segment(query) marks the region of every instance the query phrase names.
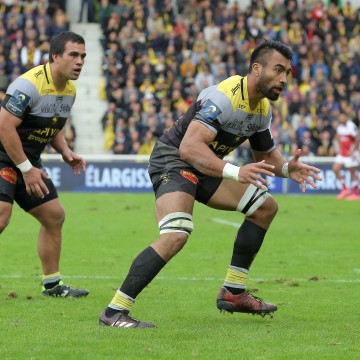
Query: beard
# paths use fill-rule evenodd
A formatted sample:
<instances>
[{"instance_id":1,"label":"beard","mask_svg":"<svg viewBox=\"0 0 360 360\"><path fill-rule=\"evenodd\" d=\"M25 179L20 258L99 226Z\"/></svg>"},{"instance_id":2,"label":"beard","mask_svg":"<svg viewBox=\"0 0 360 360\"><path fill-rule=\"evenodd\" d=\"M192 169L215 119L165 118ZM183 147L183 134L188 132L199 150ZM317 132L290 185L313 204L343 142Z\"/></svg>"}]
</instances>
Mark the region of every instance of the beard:
<instances>
[{"instance_id":1,"label":"beard","mask_svg":"<svg viewBox=\"0 0 360 360\"><path fill-rule=\"evenodd\" d=\"M266 85L268 81L263 75L261 75L257 86L257 91L261 93L264 97L272 101L277 101L280 95L281 94L277 94L274 90L275 89L274 87L270 87Z\"/></svg>"}]
</instances>

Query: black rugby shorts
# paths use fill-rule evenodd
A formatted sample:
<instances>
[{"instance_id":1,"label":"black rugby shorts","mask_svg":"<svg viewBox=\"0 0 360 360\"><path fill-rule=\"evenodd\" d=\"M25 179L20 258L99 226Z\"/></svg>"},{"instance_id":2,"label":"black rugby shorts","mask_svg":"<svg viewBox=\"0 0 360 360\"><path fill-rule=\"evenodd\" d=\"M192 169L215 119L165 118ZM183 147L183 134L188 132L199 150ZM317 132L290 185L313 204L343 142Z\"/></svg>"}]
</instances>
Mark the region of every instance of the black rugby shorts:
<instances>
[{"instance_id":1,"label":"black rugby shorts","mask_svg":"<svg viewBox=\"0 0 360 360\"><path fill-rule=\"evenodd\" d=\"M43 180L49 190L49 194L45 195L44 198L40 198L32 194L31 196L27 195L25 184L23 179L22 174L18 168L7 162L0 161L0 201L7 202L13 204L14 201L24 210L27 212L34 208L58 197L56 189L51 179L43 178Z\"/></svg>"},{"instance_id":2,"label":"black rugby shorts","mask_svg":"<svg viewBox=\"0 0 360 360\"><path fill-rule=\"evenodd\" d=\"M206 205L219 186L222 180L221 178L217 178L204 175L188 164L180 159L179 152L177 148L169 146L159 141L158 141L151 154L149 166L149 172L156 198L158 198L164 194L177 191L187 193L193 196L198 201Z\"/></svg>"}]
</instances>

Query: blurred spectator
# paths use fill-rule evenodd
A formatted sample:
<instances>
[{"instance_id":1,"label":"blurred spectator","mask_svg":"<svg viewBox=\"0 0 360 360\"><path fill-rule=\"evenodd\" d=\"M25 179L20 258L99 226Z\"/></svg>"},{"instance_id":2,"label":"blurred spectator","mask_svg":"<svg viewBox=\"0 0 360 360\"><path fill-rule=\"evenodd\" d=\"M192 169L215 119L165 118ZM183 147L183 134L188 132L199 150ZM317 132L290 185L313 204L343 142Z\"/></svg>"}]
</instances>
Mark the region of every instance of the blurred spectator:
<instances>
[{"instance_id":1,"label":"blurred spectator","mask_svg":"<svg viewBox=\"0 0 360 360\"><path fill-rule=\"evenodd\" d=\"M52 36L55 36L61 32L70 30L69 29L69 21L66 15L62 9L60 8L55 11L52 27Z\"/></svg>"},{"instance_id":2,"label":"blurred spectator","mask_svg":"<svg viewBox=\"0 0 360 360\"><path fill-rule=\"evenodd\" d=\"M210 72L210 69L208 65L204 65L201 70L202 71L199 71L195 77L194 84L195 82L196 89L199 93L204 89L215 84L215 79L214 75Z\"/></svg>"},{"instance_id":3,"label":"blurred spectator","mask_svg":"<svg viewBox=\"0 0 360 360\"><path fill-rule=\"evenodd\" d=\"M20 57L21 63L26 72L35 66L36 66L40 65L42 56L41 51L37 45L35 40L31 39L27 40L26 45L21 48L20 53Z\"/></svg>"},{"instance_id":4,"label":"blurred spectator","mask_svg":"<svg viewBox=\"0 0 360 360\"><path fill-rule=\"evenodd\" d=\"M87 23L88 21L90 23L94 21L94 15L95 11L94 0L81 0L81 4L78 22L81 23L83 19L83 16L86 8L87 19Z\"/></svg>"},{"instance_id":5,"label":"blurred spectator","mask_svg":"<svg viewBox=\"0 0 360 360\"><path fill-rule=\"evenodd\" d=\"M137 152L138 155L150 155L156 142L156 138L154 136L154 132L153 134L152 130L148 130L145 134L143 142L139 148Z\"/></svg>"}]
</instances>

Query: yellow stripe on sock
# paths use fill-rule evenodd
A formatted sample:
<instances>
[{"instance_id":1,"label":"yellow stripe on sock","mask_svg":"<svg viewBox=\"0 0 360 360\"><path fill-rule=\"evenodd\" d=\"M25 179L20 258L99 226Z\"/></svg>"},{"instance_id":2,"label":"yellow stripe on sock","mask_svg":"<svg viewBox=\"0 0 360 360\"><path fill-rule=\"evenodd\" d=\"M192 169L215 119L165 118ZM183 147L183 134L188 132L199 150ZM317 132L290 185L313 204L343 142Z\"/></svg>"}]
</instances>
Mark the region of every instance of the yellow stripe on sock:
<instances>
[{"instance_id":1,"label":"yellow stripe on sock","mask_svg":"<svg viewBox=\"0 0 360 360\"><path fill-rule=\"evenodd\" d=\"M111 304L115 305L118 307L120 307L126 309L130 311L134 302L127 298L118 291L117 291L111 302Z\"/></svg>"},{"instance_id":2,"label":"yellow stripe on sock","mask_svg":"<svg viewBox=\"0 0 360 360\"><path fill-rule=\"evenodd\" d=\"M48 275L43 274L42 278L43 280L53 277L58 277L60 276L60 272L58 272L51 274L46 274Z\"/></svg>"},{"instance_id":3,"label":"yellow stripe on sock","mask_svg":"<svg viewBox=\"0 0 360 360\"><path fill-rule=\"evenodd\" d=\"M247 278L248 274L234 269L228 268L227 273L225 280L226 283L228 284L241 285L245 285L246 283Z\"/></svg>"}]
</instances>

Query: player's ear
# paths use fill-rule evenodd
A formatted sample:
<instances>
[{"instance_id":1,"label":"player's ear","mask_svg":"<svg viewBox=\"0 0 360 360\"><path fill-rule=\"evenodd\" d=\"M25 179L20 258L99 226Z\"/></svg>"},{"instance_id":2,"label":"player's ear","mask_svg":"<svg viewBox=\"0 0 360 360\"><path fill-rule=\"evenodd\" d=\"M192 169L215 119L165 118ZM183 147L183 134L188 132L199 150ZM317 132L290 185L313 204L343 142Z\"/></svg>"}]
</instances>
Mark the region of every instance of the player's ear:
<instances>
[{"instance_id":1,"label":"player's ear","mask_svg":"<svg viewBox=\"0 0 360 360\"><path fill-rule=\"evenodd\" d=\"M52 56L53 62L57 64L58 64L60 60L59 59L59 55L55 53L53 53Z\"/></svg>"},{"instance_id":2,"label":"player's ear","mask_svg":"<svg viewBox=\"0 0 360 360\"><path fill-rule=\"evenodd\" d=\"M253 74L257 77L259 77L261 70L261 65L258 63L254 63L252 66L252 70Z\"/></svg>"}]
</instances>

